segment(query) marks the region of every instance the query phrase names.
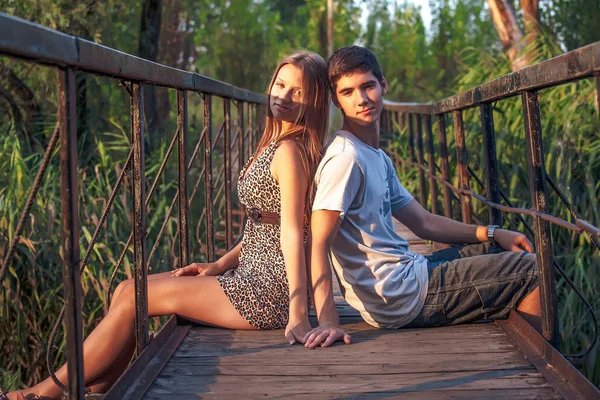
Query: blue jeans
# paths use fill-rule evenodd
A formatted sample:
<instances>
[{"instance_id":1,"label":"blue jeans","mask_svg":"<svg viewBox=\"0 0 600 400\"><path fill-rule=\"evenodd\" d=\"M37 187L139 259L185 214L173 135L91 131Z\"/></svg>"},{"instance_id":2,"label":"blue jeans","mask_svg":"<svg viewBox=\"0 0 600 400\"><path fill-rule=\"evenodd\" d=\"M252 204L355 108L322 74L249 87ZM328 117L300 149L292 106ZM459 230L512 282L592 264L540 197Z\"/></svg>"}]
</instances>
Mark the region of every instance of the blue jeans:
<instances>
[{"instance_id":1,"label":"blue jeans","mask_svg":"<svg viewBox=\"0 0 600 400\"><path fill-rule=\"evenodd\" d=\"M508 316L509 312L517 306L519 302L538 286L538 277L535 254L507 251L497 246L490 246L488 242L470 245L453 247L435 252L431 256L427 256L429 277L428 293L423 308L416 318L404 327L410 328L419 327L430 327L473 322L479 320L503 318Z\"/></svg>"}]
</instances>

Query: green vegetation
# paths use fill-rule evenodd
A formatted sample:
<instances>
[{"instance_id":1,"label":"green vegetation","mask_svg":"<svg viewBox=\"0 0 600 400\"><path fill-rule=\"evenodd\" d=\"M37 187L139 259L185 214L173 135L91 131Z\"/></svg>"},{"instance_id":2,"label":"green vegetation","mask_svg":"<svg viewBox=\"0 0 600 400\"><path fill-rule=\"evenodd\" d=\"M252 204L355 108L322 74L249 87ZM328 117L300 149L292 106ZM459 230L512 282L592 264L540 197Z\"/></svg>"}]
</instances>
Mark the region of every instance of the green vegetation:
<instances>
[{"instance_id":1,"label":"green vegetation","mask_svg":"<svg viewBox=\"0 0 600 400\"><path fill-rule=\"evenodd\" d=\"M509 73L511 65L504 54L484 0L431 0L433 26L427 30L417 8L409 3L380 0L357 1L343 0L335 1L335 48L356 42L372 48L379 57L390 86L390 101L432 101ZM326 2L321 0L294 0L186 1L163 0L156 61L195 72L262 93L278 58L300 47L326 53ZM62 264L60 250L60 197L58 155L55 151L0 292L0 387L10 389L36 382L46 376L45 363L46 342L62 304ZM0 260L4 256L56 122L56 77L53 69L0 57L0 195ZM600 135L594 81L584 81L541 92L542 120L547 170L585 220L600 225ZM80 225L82 256L87 247L127 157L129 145L129 97L115 80L79 75L78 82ZM142 4L121 2L0 0L1 11L134 54L146 54L140 48ZM85 333L92 329L105 312L109 280L131 232L130 178L127 174L82 277L84 298L83 319ZM600 26L597 0L540 1L541 34L533 51L538 61L592 42ZM502 188L516 206L529 206L522 109L519 98L497 102L494 112ZM593 304L600 309L600 256L584 235L574 235L553 227L556 259ZM147 191L153 181L175 131L175 91L155 88L156 110L147 110L149 132L146 144ZM582 304L559 278L559 312L563 352L574 353L591 343L593 332ZM176 153L169 160L148 209L148 255L152 248L177 188ZM150 262L151 271L168 270L179 262L176 211L167 220L165 232ZM483 153L478 109L464 112L469 162L480 178ZM202 260L204 236L202 183L190 206L190 236L192 260ZM189 155L202 133L203 113L200 96L189 94L190 124ZM585 374L600 385L600 357L598 345L585 361ZM416 193L417 171L400 169L402 183ZM550 195L550 214L572 220L555 195ZM127 251L116 281L131 277L132 250ZM213 136L218 132L222 115L220 98L213 99ZM407 159L405 132L392 147L399 157ZM201 173L201 163L196 160L190 172L190 195ZM450 157L456 159L451 119L447 120ZM474 199L475 214L485 222L488 210ZM64 341L59 334L56 364L64 361ZM362 9L370 10L363 27L360 22ZM219 206L216 214L218 230L224 211ZM214 170L219 170L223 160L215 155ZM481 194L485 191L471 180L472 187ZM215 189L217 205L224 194ZM236 121L236 107L232 106L232 121ZM218 188L223 178L214 177Z\"/></svg>"}]
</instances>

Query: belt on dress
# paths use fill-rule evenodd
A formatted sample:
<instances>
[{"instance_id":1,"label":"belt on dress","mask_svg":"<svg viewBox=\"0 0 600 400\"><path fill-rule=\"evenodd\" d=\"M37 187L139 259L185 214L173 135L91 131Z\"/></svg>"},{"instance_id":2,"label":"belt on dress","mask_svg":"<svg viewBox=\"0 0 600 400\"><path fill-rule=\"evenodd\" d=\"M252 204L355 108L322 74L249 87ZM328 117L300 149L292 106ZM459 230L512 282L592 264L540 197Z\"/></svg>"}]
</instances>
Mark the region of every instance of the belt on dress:
<instances>
[{"instance_id":1,"label":"belt on dress","mask_svg":"<svg viewBox=\"0 0 600 400\"><path fill-rule=\"evenodd\" d=\"M246 208L246 214L248 218L256 224L265 224L280 225L280 215L275 212L263 211L256 208Z\"/></svg>"}]
</instances>

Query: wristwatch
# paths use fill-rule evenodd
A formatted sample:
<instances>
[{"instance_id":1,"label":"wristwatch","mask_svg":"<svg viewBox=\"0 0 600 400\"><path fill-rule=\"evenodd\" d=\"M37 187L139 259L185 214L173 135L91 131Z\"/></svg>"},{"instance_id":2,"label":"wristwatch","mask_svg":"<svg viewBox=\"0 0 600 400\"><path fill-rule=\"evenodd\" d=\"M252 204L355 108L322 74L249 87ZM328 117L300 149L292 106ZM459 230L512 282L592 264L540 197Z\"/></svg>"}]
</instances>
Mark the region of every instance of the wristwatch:
<instances>
[{"instance_id":1,"label":"wristwatch","mask_svg":"<svg viewBox=\"0 0 600 400\"><path fill-rule=\"evenodd\" d=\"M501 228L497 225L489 225L487 231L487 237L489 242L492 246L496 245L496 241L494 239L495 230L498 228Z\"/></svg>"}]
</instances>

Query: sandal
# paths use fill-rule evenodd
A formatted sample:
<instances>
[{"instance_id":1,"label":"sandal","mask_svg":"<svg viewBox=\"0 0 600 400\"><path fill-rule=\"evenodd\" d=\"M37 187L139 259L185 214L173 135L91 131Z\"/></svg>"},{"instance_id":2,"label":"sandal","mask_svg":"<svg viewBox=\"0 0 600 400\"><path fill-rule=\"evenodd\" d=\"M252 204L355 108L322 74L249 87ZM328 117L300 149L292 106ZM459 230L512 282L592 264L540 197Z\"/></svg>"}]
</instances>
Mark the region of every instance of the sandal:
<instances>
[{"instance_id":1,"label":"sandal","mask_svg":"<svg viewBox=\"0 0 600 400\"><path fill-rule=\"evenodd\" d=\"M105 395L104 393L92 393L88 392L84 394L84 399L89 400L100 400L104 399ZM64 400L68 400L68 393L64 391L61 399ZM4 400L1 397L0 400Z\"/></svg>"},{"instance_id":2,"label":"sandal","mask_svg":"<svg viewBox=\"0 0 600 400\"><path fill-rule=\"evenodd\" d=\"M26 400L43 400L48 398L37 395L29 394L24 396L21 393L21 397L22 397ZM8 398L5 392L4 393L0 387L0 400L8 400Z\"/></svg>"}]
</instances>

